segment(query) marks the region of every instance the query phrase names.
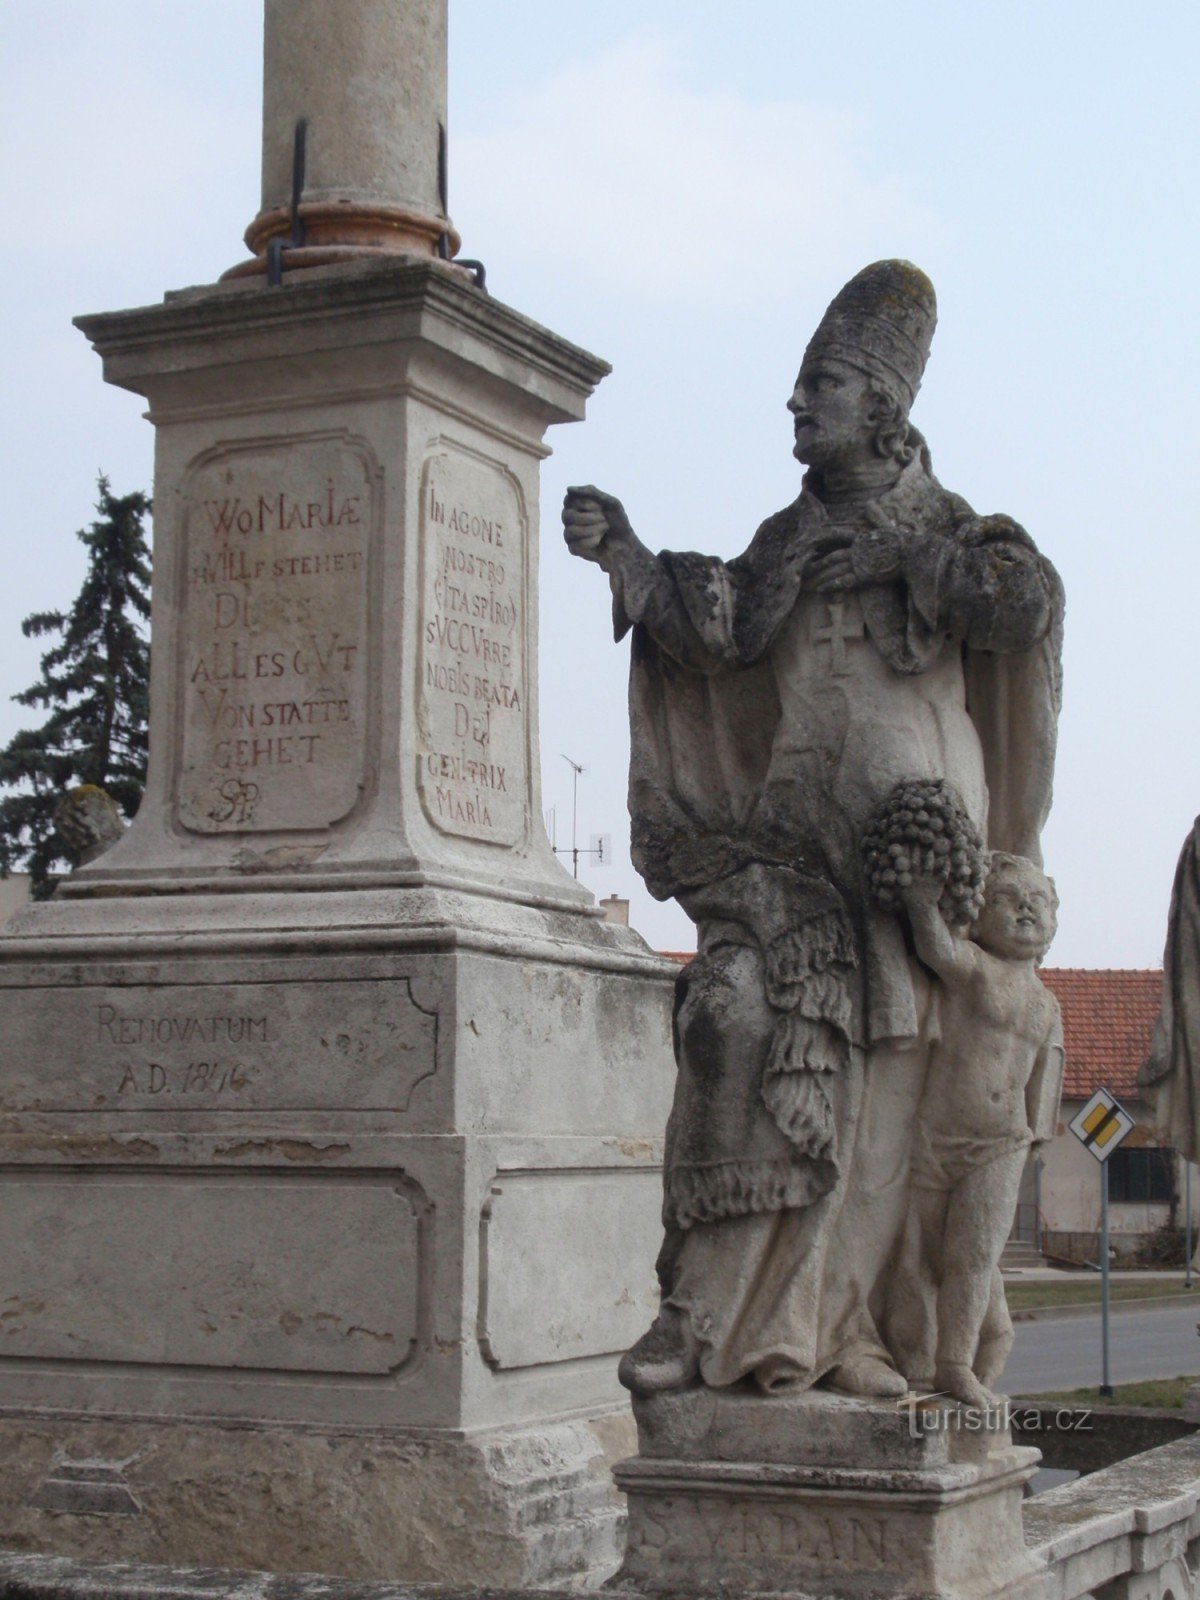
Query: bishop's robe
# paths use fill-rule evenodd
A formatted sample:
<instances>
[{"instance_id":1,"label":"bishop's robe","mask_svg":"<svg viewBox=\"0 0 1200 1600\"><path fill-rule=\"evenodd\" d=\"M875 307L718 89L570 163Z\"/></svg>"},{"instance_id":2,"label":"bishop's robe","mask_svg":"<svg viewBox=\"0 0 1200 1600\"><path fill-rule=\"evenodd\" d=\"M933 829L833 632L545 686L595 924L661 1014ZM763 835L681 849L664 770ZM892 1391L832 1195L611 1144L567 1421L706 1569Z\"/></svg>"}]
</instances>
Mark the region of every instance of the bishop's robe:
<instances>
[{"instance_id":1,"label":"bishop's robe","mask_svg":"<svg viewBox=\"0 0 1200 1600\"><path fill-rule=\"evenodd\" d=\"M767 1388L777 1367L787 1382L814 1382L856 1340L879 1349L866 1305L870 1283L835 1295L824 1260L842 1215L888 1166L889 1217L862 1216L862 1226L887 1233L907 1176L906 1138L921 1086L911 1058L936 1027L935 998L898 919L871 906L862 881L859 839L869 812L903 779L948 778L990 846L1040 861L1039 832L1049 806L1060 690L1061 584L1023 530L1006 517L981 518L935 480L923 449L886 494L850 510L827 507L813 472L797 501L762 524L746 553L732 561L632 547L611 565L616 637L632 628L630 809L635 863L656 898L676 897L699 926L699 956L680 978L676 1034L679 1074L667 1138L663 1294L693 1317L706 1381L723 1384L754 1370ZM873 530L903 552L901 570L846 592L812 592L803 586L803 562L821 539ZM892 1074L891 1134L863 1132L868 1078L909 1050L907 1078Z\"/></svg>"}]
</instances>

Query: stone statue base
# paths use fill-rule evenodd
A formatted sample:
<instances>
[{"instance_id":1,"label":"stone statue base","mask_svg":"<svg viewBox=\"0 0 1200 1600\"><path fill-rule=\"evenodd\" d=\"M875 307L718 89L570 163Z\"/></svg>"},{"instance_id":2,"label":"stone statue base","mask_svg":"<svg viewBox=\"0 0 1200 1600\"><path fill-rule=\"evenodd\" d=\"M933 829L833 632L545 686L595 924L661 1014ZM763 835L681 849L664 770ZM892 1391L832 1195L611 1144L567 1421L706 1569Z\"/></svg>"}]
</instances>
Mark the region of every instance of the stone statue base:
<instances>
[{"instance_id":1,"label":"stone statue base","mask_svg":"<svg viewBox=\"0 0 1200 1600\"><path fill-rule=\"evenodd\" d=\"M697 1388L635 1402L640 1454L616 1468L617 1485L629 1496L629 1527L626 1560L614 1585L661 1593L763 1592L838 1597L1020 1596L1036 1590L1041 1578L1023 1543L1021 1508L1024 1486L1041 1458L1035 1449L1013 1446L1007 1425L974 1431L979 1414L936 1406L925 1410L816 1392L790 1398Z\"/></svg>"},{"instance_id":2,"label":"stone statue base","mask_svg":"<svg viewBox=\"0 0 1200 1600\"><path fill-rule=\"evenodd\" d=\"M147 398L157 431L154 647L150 774L138 817L113 847L5 925L0 950L0 1541L68 1556L320 1570L350 1577L501 1585L576 1580L616 1565L620 1514L605 1439L630 1420L615 1367L655 1312L661 1140L671 1089L670 1007L677 967L601 916L556 859L539 821L536 646L538 470L547 426L579 416L603 365L432 263L396 262L186 290L159 305L85 319L110 379Z\"/></svg>"},{"instance_id":3,"label":"stone statue base","mask_svg":"<svg viewBox=\"0 0 1200 1600\"><path fill-rule=\"evenodd\" d=\"M212 1567L251 1567L289 1576L316 1569L347 1582L453 1583L475 1590L484 1574L489 1585L512 1588L597 1582L619 1564L624 1528L623 1506L611 1483L610 1463L632 1445L633 1422L627 1411L578 1420L503 1427L472 1434L435 1429L363 1430L202 1422L177 1417L88 1419L78 1415L0 1415L0 1519L5 1545L88 1561L167 1564L211 1573Z\"/></svg>"},{"instance_id":4,"label":"stone statue base","mask_svg":"<svg viewBox=\"0 0 1200 1600\"><path fill-rule=\"evenodd\" d=\"M165 933L200 912L186 897L54 902L27 908L19 933L0 938L0 1015L9 1037L0 1090L12 1109L0 1134L0 1314L0 1531L23 1548L79 1557L326 1571L353 1578L521 1585L606 1577L619 1561L623 1512L609 1469L634 1447L632 1421L615 1377L618 1356L653 1315L661 1146L650 1135L668 1088L670 974L625 931L580 916L576 941L549 940L542 911L491 902L439 909L445 935L413 921L436 901L360 892L356 897L276 895L271 918L312 916L301 953L279 934L246 937L256 896L212 897L225 934ZM66 925L80 932L105 918L98 949L64 960ZM331 919L379 912L370 951ZM138 961L116 953L116 920L143 922Z\"/></svg>"}]
</instances>

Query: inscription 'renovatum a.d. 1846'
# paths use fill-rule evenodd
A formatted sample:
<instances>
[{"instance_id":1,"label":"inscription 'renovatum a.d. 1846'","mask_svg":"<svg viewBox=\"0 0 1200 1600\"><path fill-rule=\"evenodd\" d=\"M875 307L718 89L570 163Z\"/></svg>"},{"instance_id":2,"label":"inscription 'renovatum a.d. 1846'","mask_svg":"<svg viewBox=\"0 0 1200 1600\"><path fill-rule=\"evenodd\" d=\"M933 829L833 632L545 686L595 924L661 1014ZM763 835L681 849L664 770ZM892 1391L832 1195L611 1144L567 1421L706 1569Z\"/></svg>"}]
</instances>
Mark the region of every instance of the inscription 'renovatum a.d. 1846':
<instances>
[{"instance_id":1,"label":"inscription 'renovatum a.d. 1846'","mask_svg":"<svg viewBox=\"0 0 1200 1600\"><path fill-rule=\"evenodd\" d=\"M418 783L426 815L443 832L505 845L518 843L526 831L527 742L524 615L524 520L514 483L499 467L448 449L427 462L422 491L423 580L419 662L420 673Z\"/></svg>"},{"instance_id":2,"label":"inscription 'renovatum a.d. 1846'","mask_svg":"<svg viewBox=\"0 0 1200 1600\"><path fill-rule=\"evenodd\" d=\"M437 1011L415 1000L408 977L392 974L386 978L173 985L88 986L57 991L58 1041L49 1058L38 1042L35 1023L19 989L0 990L0 1037L5 1038L6 1100L12 1109L52 1111L219 1111L359 1110L406 1112L418 1085L437 1071Z\"/></svg>"},{"instance_id":3,"label":"inscription 'renovatum a.d. 1846'","mask_svg":"<svg viewBox=\"0 0 1200 1600\"><path fill-rule=\"evenodd\" d=\"M354 808L364 782L368 561L372 513L371 476L365 454L339 438L319 437L216 452L190 475L186 507L186 591L183 603L179 816L186 827L203 833L325 828Z\"/></svg>"}]
</instances>

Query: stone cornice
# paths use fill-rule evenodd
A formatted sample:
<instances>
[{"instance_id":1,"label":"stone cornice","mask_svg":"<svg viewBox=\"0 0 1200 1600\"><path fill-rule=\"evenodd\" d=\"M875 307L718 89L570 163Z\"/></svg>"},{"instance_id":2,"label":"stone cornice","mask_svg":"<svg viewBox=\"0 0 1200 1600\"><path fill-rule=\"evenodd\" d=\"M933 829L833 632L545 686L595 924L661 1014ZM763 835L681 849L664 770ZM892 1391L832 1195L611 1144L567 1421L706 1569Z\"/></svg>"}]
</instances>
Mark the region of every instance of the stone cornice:
<instances>
[{"instance_id":1,"label":"stone cornice","mask_svg":"<svg viewBox=\"0 0 1200 1600\"><path fill-rule=\"evenodd\" d=\"M478 340L501 355L510 355L585 398L611 369L607 363L476 288L453 265L433 261L373 262L305 272L272 289L258 281L225 283L169 293L159 305L79 316L73 320L105 360L120 363L111 380L142 393L140 378L187 368L187 348L194 347L199 367L213 364L217 345L221 364L259 359L261 336L303 327L311 348L322 344L321 325L326 325L330 344L377 343L382 319L412 316L412 332L437 341L437 327Z\"/></svg>"}]
</instances>

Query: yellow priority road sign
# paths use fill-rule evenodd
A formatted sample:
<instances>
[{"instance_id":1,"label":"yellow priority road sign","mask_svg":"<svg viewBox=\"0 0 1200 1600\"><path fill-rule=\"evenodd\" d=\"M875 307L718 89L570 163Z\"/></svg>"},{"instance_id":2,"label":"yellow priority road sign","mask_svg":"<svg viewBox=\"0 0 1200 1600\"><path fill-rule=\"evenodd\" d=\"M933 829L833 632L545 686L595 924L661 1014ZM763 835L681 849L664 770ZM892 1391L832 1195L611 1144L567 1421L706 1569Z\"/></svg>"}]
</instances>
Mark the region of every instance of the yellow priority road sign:
<instances>
[{"instance_id":1,"label":"yellow priority road sign","mask_svg":"<svg viewBox=\"0 0 1200 1600\"><path fill-rule=\"evenodd\" d=\"M1123 1141L1135 1125L1135 1119L1125 1110L1108 1090L1099 1088L1069 1124L1069 1128L1099 1162L1104 1162Z\"/></svg>"}]
</instances>

